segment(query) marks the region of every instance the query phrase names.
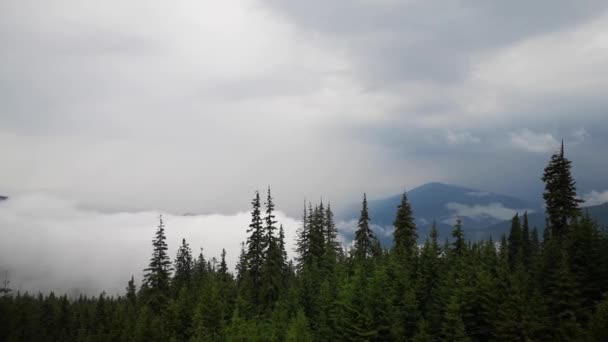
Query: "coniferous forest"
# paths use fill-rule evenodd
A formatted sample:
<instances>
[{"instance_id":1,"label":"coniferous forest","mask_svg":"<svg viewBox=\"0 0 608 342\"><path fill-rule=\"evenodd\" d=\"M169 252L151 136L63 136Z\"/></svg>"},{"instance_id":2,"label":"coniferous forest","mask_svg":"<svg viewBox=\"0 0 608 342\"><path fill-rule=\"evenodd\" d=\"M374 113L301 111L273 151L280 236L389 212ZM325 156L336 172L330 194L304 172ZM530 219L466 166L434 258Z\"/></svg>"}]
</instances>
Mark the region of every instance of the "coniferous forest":
<instances>
[{"instance_id":1,"label":"coniferous forest","mask_svg":"<svg viewBox=\"0 0 608 342\"><path fill-rule=\"evenodd\" d=\"M546 227L529 227L526 213L514 215L509 234L485 241L468 241L460 221L456 221L451 237L439 237L434 228L420 247L412 210L404 193L394 221L394 242L390 250L383 247L374 235L364 194L353 245L347 249L339 244L331 206L323 203L305 205L297 241L296 260L288 259L283 229L274 216L275 205L270 191L253 198L247 240L243 242L235 271L228 267L224 251L218 261L202 254L195 255L184 239L176 255L168 255L164 224L161 217L151 248L152 255L141 286L137 287L133 279L126 279L124 295L69 298L64 295L15 293L5 288L0 299L0 341L431 341L608 341L608 233L581 209L569 161L561 150L553 155L541 176L545 186Z\"/></svg>"}]
</instances>

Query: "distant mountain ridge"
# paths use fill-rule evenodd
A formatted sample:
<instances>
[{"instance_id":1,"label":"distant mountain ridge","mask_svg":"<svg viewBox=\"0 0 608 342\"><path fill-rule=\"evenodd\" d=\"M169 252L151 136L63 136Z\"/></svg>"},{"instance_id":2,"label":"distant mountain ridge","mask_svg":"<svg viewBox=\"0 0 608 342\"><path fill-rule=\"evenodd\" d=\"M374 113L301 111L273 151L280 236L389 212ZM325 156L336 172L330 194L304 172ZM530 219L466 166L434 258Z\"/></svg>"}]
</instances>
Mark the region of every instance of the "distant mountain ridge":
<instances>
[{"instance_id":1,"label":"distant mountain ridge","mask_svg":"<svg viewBox=\"0 0 608 342\"><path fill-rule=\"evenodd\" d=\"M523 214L526 210L529 215L530 226L544 227L544 211L541 203L530 202L513 196L474 189L455 185L434 182L422 185L407 192L408 199L412 208L418 231L419 241L423 242L430 232L432 221L436 222L441 240L450 238L454 223L457 217L462 219L464 232L468 239L477 240L492 237L496 239L510 228L510 219L517 213ZM370 215L374 229L384 245L389 247L392 243L392 224L402 195L398 194L387 198L368 201ZM599 206L586 208L595 219L601 224L608 224L608 204ZM337 216L344 221L350 221L358 219L361 204L354 204L346 210ZM349 238L353 232L345 232L345 237Z\"/></svg>"}]
</instances>

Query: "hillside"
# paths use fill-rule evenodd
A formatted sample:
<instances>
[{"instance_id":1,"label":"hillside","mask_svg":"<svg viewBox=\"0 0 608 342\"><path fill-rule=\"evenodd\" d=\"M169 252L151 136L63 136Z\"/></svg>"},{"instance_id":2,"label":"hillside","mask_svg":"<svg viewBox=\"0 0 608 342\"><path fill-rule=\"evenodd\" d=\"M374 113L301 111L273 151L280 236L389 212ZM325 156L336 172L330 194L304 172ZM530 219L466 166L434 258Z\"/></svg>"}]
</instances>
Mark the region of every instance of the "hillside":
<instances>
[{"instance_id":1,"label":"hillside","mask_svg":"<svg viewBox=\"0 0 608 342\"><path fill-rule=\"evenodd\" d=\"M540 204L527 201L511 196L454 185L434 182L422 185L408 192L408 196L418 228L418 232L421 242L428 235L433 221L436 221L441 239L449 237L456 217L460 217L463 221L465 232L471 239L478 239L485 236L484 228L497 224L509 219L517 212L522 212L526 210L531 213L541 211ZM369 209L371 218L377 234L385 245L391 245L392 239L390 234L397 207L401 199L401 193L387 198L369 201ZM340 218L346 221L357 220L360 209L360 204L354 204L341 214ZM348 237L350 233L344 233Z\"/></svg>"}]
</instances>

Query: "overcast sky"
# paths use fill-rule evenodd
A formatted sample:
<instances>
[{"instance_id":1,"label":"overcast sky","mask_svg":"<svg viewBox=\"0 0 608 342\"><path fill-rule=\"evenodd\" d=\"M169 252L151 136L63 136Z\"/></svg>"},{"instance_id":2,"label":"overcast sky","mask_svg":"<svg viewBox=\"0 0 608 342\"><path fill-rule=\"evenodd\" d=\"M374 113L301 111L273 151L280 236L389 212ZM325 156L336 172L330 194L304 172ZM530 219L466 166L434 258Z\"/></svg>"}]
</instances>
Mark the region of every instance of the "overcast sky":
<instances>
[{"instance_id":1,"label":"overcast sky","mask_svg":"<svg viewBox=\"0 0 608 342\"><path fill-rule=\"evenodd\" d=\"M542 168L563 137L581 191L602 197L608 188L608 160L606 156L608 120L608 3L604 0L499 1L283 0L164 1L4 0L0 4L0 193L11 196L40 193L76 201L83 208L108 212L151 210L230 214L248 209L253 191L272 185L278 207L293 216L299 213L303 199L331 199L338 207L358 201L365 190L372 199L394 194L429 181L443 181L535 199L540 197Z\"/></svg>"}]
</instances>

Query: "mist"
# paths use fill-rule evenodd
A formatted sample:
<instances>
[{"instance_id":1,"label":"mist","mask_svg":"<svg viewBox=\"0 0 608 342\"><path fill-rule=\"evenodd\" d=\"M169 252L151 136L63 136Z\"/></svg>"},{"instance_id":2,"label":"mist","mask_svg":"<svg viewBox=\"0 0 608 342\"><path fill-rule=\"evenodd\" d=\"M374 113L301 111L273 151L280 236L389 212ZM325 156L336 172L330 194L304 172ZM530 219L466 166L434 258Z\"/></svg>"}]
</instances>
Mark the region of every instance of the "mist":
<instances>
[{"instance_id":1,"label":"mist","mask_svg":"<svg viewBox=\"0 0 608 342\"><path fill-rule=\"evenodd\" d=\"M244 211L230 215L179 215L154 211L106 213L83 208L78 202L42 193L31 193L0 202L0 270L3 281L6 273L10 282L9 287L14 291L35 293L39 291L76 296L82 293L93 295L104 292L114 295L123 294L128 280L133 275L139 285L152 252L152 242L161 214L165 223L169 255L173 261L182 238L187 240L196 257L201 249L207 261L214 257L219 260L222 247L227 251L227 261L233 269L238 257L241 242L246 240L246 230L250 221L250 212ZM276 211L277 220L285 229L287 253L292 257L298 220Z\"/></svg>"}]
</instances>

